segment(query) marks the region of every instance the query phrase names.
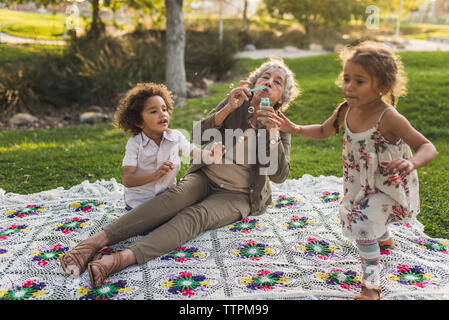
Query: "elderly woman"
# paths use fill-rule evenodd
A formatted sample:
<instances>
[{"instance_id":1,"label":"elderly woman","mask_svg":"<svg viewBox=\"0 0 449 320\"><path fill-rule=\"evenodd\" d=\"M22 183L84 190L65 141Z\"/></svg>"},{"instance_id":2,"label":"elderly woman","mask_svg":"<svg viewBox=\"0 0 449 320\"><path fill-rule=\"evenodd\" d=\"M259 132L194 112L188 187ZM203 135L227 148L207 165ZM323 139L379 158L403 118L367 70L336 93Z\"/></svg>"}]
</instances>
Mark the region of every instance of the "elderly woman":
<instances>
[{"instance_id":1,"label":"elderly woman","mask_svg":"<svg viewBox=\"0 0 449 320\"><path fill-rule=\"evenodd\" d=\"M299 94L292 71L279 59L271 59L252 72L247 80L242 82L229 93L228 97L195 126L194 131L200 133L202 138L207 133L213 132L212 136L226 140L229 132L245 132L244 137L234 142L233 136L230 150L226 150L225 159L219 163L207 164L194 158L192 164L178 185L141 204L112 223L104 227L102 231L80 243L61 258L61 264L65 272L70 276L77 276L87 268L94 288L101 286L108 276L136 263L140 265L149 260L170 252L204 231L225 226L250 215L261 215L271 202L270 180L276 183L281 183L287 179L289 172L290 135L279 131L273 123L263 121L263 117L259 110L259 104L262 98L269 98L270 106L265 108L264 114L287 109L289 102ZM150 232L125 250L107 255L96 255L103 246L112 245L128 238ZM259 158L250 160L250 150L256 150L257 155L269 154L271 159L275 156L274 163L267 163ZM239 148L244 150L243 155L238 153ZM251 139L251 131L254 137L263 139ZM206 144L212 141L206 138ZM229 145L229 140L222 144Z\"/></svg>"}]
</instances>

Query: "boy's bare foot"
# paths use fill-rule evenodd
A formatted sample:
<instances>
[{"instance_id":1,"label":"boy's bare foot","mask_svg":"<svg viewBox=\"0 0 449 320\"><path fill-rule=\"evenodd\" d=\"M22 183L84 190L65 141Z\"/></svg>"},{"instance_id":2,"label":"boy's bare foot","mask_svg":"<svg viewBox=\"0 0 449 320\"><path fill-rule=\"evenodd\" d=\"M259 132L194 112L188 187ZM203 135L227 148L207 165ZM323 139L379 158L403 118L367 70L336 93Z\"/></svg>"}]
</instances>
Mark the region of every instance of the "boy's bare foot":
<instances>
[{"instance_id":1,"label":"boy's bare foot","mask_svg":"<svg viewBox=\"0 0 449 320\"><path fill-rule=\"evenodd\" d=\"M362 290L361 294L355 297L355 300L380 300L381 293L382 291L381 287L377 288L368 288L364 285L362 283Z\"/></svg>"},{"instance_id":2,"label":"boy's bare foot","mask_svg":"<svg viewBox=\"0 0 449 320\"><path fill-rule=\"evenodd\" d=\"M107 277L113 273L118 272L127 267L136 263L137 262L133 252L128 249L126 249L123 251L111 254L106 254L101 257L101 259L95 261L89 264L92 285L95 289L99 287L103 284Z\"/></svg>"}]
</instances>

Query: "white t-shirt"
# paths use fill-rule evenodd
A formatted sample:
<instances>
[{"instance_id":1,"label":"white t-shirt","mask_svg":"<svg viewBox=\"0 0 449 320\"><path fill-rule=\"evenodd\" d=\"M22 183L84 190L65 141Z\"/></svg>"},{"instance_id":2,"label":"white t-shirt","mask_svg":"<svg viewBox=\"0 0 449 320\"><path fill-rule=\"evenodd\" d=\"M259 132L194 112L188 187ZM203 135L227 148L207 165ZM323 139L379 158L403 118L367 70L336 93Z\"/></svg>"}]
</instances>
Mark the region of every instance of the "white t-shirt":
<instances>
[{"instance_id":1,"label":"white t-shirt","mask_svg":"<svg viewBox=\"0 0 449 320\"><path fill-rule=\"evenodd\" d=\"M180 154L185 157L189 156L194 147L181 132L177 130L167 129L163 134L161 142L159 146L142 132L130 138L127 143L125 155L121 166L133 166L137 167L136 173L143 173L154 172L166 161L171 161L174 165L174 169L164 176L159 179L137 187L125 187L124 193L126 204L133 208L150 199L162 192L176 185L176 176L180 169L181 160L179 156Z\"/></svg>"}]
</instances>

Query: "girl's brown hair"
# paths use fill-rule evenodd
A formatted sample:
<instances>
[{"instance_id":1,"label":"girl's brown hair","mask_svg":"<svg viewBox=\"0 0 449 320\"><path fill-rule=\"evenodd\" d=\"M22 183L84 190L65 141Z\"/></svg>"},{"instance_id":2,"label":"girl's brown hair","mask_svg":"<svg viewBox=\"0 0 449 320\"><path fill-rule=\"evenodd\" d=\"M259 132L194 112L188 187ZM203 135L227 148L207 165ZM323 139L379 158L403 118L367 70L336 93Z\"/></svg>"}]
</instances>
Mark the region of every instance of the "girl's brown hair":
<instances>
[{"instance_id":1,"label":"girl's brown hair","mask_svg":"<svg viewBox=\"0 0 449 320\"><path fill-rule=\"evenodd\" d=\"M141 114L144 108L144 104L147 99L153 96L160 96L165 101L170 117L172 115L174 104L170 93L166 86L162 84L150 83L139 83L134 88L130 89L120 101L116 111L114 125L135 136L143 130L138 125L142 124L142 118Z\"/></svg>"},{"instance_id":2,"label":"girl's brown hair","mask_svg":"<svg viewBox=\"0 0 449 320\"><path fill-rule=\"evenodd\" d=\"M372 41L366 41L352 47L347 47L341 51L340 56L343 66L348 62L356 63L363 67L371 76L373 83L378 84L376 89L383 90L386 102L390 103L393 107L397 107L397 102L399 97L407 94L406 85L407 81L402 63L399 57L393 53L390 47L384 44ZM338 123L341 109L347 106L346 100L336 108L337 116L333 124L337 134L339 133L339 127ZM336 80L337 85L342 86L343 80L343 71Z\"/></svg>"}]
</instances>

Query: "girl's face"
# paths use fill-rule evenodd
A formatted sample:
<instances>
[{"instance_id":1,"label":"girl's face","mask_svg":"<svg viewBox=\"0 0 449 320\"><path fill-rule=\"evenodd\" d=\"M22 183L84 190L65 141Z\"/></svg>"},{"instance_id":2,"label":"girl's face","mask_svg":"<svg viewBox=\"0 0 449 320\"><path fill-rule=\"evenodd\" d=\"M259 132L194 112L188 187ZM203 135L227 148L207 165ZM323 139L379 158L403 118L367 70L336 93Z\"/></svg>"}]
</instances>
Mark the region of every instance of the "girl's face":
<instances>
[{"instance_id":1,"label":"girl's face","mask_svg":"<svg viewBox=\"0 0 449 320\"><path fill-rule=\"evenodd\" d=\"M141 113L142 120L142 124L138 125L147 136L150 136L156 134L161 134L167 130L170 119L170 116L165 102L163 98L157 95L149 98L145 101L143 109Z\"/></svg>"},{"instance_id":2,"label":"girl's face","mask_svg":"<svg viewBox=\"0 0 449 320\"><path fill-rule=\"evenodd\" d=\"M271 68L264 72L257 80L254 87L258 87L262 85L266 87L263 90L254 92L255 102L259 102L261 97L268 97L272 106L278 102L282 102L282 98L285 88L286 78L286 74L284 70L279 68Z\"/></svg>"},{"instance_id":3,"label":"girl's face","mask_svg":"<svg viewBox=\"0 0 449 320\"><path fill-rule=\"evenodd\" d=\"M360 64L353 63L349 61L345 63L343 74L343 80L342 91L344 96L350 107L361 107L368 106L375 102L379 102L382 96L380 95L381 91L377 88L377 84L373 80L373 79Z\"/></svg>"}]
</instances>

